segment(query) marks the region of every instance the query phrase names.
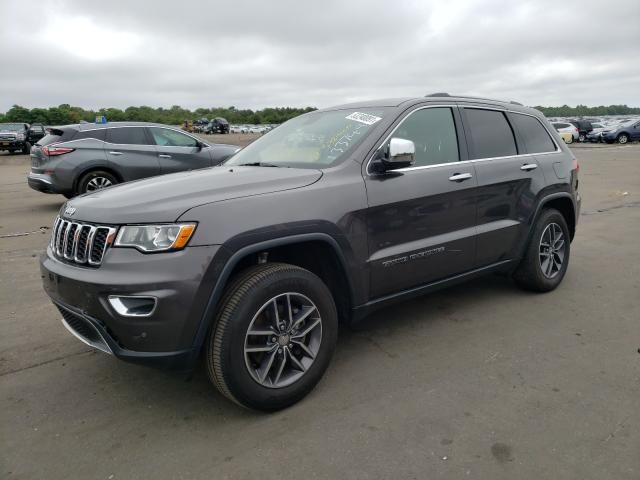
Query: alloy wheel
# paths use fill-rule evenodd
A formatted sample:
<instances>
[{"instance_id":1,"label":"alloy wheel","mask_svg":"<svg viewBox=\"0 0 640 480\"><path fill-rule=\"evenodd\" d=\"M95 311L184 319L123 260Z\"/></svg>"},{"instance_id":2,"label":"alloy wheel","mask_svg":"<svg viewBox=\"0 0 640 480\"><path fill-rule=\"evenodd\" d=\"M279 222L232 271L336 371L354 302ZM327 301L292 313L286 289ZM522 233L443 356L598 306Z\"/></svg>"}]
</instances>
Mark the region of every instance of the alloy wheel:
<instances>
[{"instance_id":1,"label":"alloy wheel","mask_svg":"<svg viewBox=\"0 0 640 480\"><path fill-rule=\"evenodd\" d=\"M86 190L87 192L102 189L111 186L113 182L107 178L98 176L91 179L87 184Z\"/></svg>"},{"instance_id":2,"label":"alloy wheel","mask_svg":"<svg viewBox=\"0 0 640 480\"><path fill-rule=\"evenodd\" d=\"M553 278L560 273L564 261L566 248L564 234L560 226L555 223L550 223L544 230L541 237L539 247L539 260L542 273L548 278Z\"/></svg>"},{"instance_id":3,"label":"alloy wheel","mask_svg":"<svg viewBox=\"0 0 640 480\"><path fill-rule=\"evenodd\" d=\"M251 321L245 337L244 348L245 365L253 380L266 388L283 388L300 380L310 368L319 352L322 339L322 321L318 308L309 298L299 293L287 292L271 298L260 308Z\"/></svg>"}]
</instances>

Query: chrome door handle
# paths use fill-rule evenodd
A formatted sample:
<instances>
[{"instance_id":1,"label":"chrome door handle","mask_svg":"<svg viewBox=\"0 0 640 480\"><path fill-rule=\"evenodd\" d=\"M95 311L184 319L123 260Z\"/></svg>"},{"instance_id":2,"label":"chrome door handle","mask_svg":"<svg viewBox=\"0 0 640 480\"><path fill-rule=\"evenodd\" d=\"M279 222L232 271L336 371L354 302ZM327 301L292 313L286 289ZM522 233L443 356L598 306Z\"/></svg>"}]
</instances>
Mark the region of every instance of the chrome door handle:
<instances>
[{"instance_id":1,"label":"chrome door handle","mask_svg":"<svg viewBox=\"0 0 640 480\"><path fill-rule=\"evenodd\" d=\"M450 181L459 182L472 178L472 174L468 173L464 173L460 174L455 174L449 178Z\"/></svg>"},{"instance_id":2,"label":"chrome door handle","mask_svg":"<svg viewBox=\"0 0 640 480\"><path fill-rule=\"evenodd\" d=\"M537 168L537 164L524 164L519 168L524 171L529 171L533 170Z\"/></svg>"},{"instance_id":3,"label":"chrome door handle","mask_svg":"<svg viewBox=\"0 0 640 480\"><path fill-rule=\"evenodd\" d=\"M159 157L162 158L172 158L171 155L165 154L159 154Z\"/></svg>"},{"instance_id":4,"label":"chrome door handle","mask_svg":"<svg viewBox=\"0 0 640 480\"><path fill-rule=\"evenodd\" d=\"M122 152L116 151L109 151L109 154L114 155L122 155Z\"/></svg>"}]
</instances>

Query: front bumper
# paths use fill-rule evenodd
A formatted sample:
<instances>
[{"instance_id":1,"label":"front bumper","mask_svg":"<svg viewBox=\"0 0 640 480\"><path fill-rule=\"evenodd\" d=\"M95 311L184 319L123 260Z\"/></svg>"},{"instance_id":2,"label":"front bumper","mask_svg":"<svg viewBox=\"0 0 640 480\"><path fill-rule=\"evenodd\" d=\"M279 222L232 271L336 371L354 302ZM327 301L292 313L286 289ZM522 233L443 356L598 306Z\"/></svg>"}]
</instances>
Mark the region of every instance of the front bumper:
<instances>
[{"instance_id":1,"label":"front bumper","mask_svg":"<svg viewBox=\"0 0 640 480\"><path fill-rule=\"evenodd\" d=\"M166 368L189 369L200 354L195 340L214 281L208 268L219 247L215 246L187 247L177 253L143 254L133 249L113 248L107 250L102 264L99 268L74 265L55 256L49 247L41 259L41 271L44 290L60 311L66 328L86 344L127 361ZM158 301L152 315L141 317L123 316L116 311L108 300L109 295L153 297Z\"/></svg>"},{"instance_id":2,"label":"front bumper","mask_svg":"<svg viewBox=\"0 0 640 480\"><path fill-rule=\"evenodd\" d=\"M5 150L21 150L23 149L25 145L25 141L9 140L0 140L0 151Z\"/></svg>"}]
</instances>

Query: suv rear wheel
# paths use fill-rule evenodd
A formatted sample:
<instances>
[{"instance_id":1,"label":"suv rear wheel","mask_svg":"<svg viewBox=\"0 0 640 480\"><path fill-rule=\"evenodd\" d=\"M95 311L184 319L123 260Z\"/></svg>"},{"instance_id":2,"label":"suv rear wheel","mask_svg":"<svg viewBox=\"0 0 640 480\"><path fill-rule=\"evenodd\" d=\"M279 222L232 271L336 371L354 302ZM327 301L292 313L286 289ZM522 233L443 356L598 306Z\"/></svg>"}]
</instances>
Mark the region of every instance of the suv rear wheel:
<instances>
[{"instance_id":1,"label":"suv rear wheel","mask_svg":"<svg viewBox=\"0 0 640 480\"><path fill-rule=\"evenodd\" d=\"M568 267L570 252L570 240L569 231L564 216L558 211L554 209L544 209L535 226L532 238L521 262L514 273L514 279L518 285L525 289L540 292L545 292L555 289L561 282Z\"/></svg>"},{"instance_id":2,"label":"suv rear wheel","mask_svg":"<svg viewBox=\"0 0 640 480\"><path fill-rule=\"evenodd\" d=\"M335 304L327 287L315 274L293 265L274 263L254 267L241 274L226 291L215 322L207 341L206 363L209 377L222 394L244 407L266 411L273 411L292 405L310 392L321 378L328 366L335 349L338 323Z\"/></svg>"},{"instance_id":3,"label":"suv rear wheel","mask_svg":"<svg viewBox=\"0 0 640 480\"><path fill-rule=\"evenodd\" d=\"M103 171L92 171L83 176L78 183L77 193L78 195L98 190L117 184L119 182L114 175L109 172Z\"/></svg>"}]
</instances>

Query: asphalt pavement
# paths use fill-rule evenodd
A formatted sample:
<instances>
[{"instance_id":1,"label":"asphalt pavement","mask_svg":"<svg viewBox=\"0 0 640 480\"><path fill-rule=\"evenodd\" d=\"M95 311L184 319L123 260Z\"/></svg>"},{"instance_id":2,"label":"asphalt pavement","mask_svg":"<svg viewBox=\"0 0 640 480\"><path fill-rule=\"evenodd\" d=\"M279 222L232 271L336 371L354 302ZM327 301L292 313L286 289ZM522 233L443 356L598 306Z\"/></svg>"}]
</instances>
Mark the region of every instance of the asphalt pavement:
<instances>
[{"instance_id":1,"label":"asphalt pavement","mask_svg":"<svg viewBox=\"0 0 640 480\"><path fill-rule=\"evenodd\" d=\"M341 331L336 356L324 379L306 399L285 411L268 415L245 411L218 394L201 368L191 377L127 364L84 346L65 330L41 287L38 259L48 240L52 221L65 198L31 191L27 186L28 156L0 156L0 479L255 479L259 478L298 479L598 479L640 479L640 153L640 144L624 146L576 146L573 150L579 160L583 208L565 282L555 291L544 295L522 292L507 277L489 277L379 311L361 332Z\"/></svg>"}]
</instances>

